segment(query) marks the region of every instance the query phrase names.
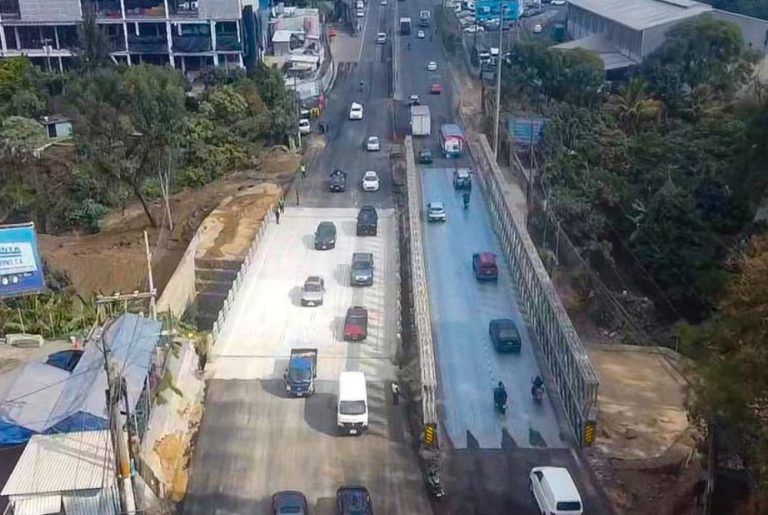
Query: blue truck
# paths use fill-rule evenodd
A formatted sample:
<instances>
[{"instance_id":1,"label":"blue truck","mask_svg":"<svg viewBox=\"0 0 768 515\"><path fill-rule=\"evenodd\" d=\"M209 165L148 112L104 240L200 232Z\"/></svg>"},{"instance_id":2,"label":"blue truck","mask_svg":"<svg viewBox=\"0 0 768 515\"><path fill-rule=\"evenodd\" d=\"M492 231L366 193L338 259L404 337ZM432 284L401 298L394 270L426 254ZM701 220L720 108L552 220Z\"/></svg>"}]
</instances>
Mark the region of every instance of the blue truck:
<instances>
[{"instance_id":1,"label":"blue truck","mask_svg":"<svg viewBox=\"0 0 768 515\"><path fill-rule=\"evenodd\" d=\"M310 396L314 393L317 362L317 349L307 348L301 348L297 349L292 349L287 369L284 375L286 389L286 393L295 397Z\"/></svg>"}]
</instances>

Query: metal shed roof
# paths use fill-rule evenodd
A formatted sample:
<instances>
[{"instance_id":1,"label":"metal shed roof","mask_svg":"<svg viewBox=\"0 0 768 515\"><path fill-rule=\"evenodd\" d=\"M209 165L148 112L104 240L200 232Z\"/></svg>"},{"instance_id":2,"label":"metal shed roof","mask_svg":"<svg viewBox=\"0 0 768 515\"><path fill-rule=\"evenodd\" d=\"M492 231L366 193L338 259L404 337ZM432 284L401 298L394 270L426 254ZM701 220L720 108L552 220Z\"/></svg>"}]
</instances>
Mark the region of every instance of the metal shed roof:
<instances>
[{"instance_id":1,"label":"metal shed roof","mask_svg":"<svg viewBox=\"0 0 768 515\"><path fill-rule=\"evenodd\" d=\"M101 489L113 485L115 476L114 461L111 440L108 431L87 431L49 435L36 435L31 438L0 495L7 496L29 496L37 494L56 494L67 491Z\"/></svg>"},{"instance_id":2,"label":"metal shed roof","mask_svg":"<svg viewBox=\"0 0 768 515\"><path fill-rule=\"evenodd\" d=\"M636 30L640 30L696 16L714 10L711 6L691 0L569 0L570 5L586 10Z\"/></svg>"}]
</instances>

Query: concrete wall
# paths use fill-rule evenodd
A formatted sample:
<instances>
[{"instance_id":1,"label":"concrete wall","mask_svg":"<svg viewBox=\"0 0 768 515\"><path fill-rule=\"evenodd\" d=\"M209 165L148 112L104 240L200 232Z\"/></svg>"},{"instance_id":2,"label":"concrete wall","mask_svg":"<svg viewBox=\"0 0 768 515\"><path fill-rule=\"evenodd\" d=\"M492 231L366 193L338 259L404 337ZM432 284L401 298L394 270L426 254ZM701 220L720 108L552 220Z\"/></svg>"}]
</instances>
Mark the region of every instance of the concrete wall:
<instances>
[{"instance_id":1,"label":"concrete wall","mask_svg":"<svg viewBox=\"0 0 768 515\"><path fill-rule=\"evenodd\" d=\"M80 0L20 0L19 4L22 22L71 22L81 20L82 16Z\"/></svg>"},{"instance_id":2,"label":"concrete wall","mask_svg":"<svg viewBox=\"0 0 768 515\"><path fill-rule=\"evenodd\" d=\"M181 317L186 310L194 301L196 296L195 273L195 257L200 241L202 228L202 224L190 242L182 258L159 299L157 305L158 312L165 312L169 311L176 317Z\"/></svg>"}]
</instances>

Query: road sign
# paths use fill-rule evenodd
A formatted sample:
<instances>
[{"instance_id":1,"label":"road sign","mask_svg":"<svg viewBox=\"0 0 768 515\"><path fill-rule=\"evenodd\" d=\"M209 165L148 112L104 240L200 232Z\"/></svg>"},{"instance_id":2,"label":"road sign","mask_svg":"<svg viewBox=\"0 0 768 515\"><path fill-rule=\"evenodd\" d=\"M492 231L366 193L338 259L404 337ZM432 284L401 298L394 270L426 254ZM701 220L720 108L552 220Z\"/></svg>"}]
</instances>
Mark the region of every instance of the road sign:
<instances>
[{"instance_id":1,"label":"road sign","mask_svg":"<svg viewBox=\"0 0 768 515\"><path fill-rule=\"evenodd\" d=\"M424 428L423 438L425 446L432 449L437 447L437 435L436 424L427 424Z\"/></svg>"},{"instance_id":2,"label":"road sign","mask_svg":"<svg viewBox=\"0 0 768 515\"><path fill-rule=\"evenodd\" d=\"M18 296L30 293L39 292L45 290L45 283L34 223L16 225L0 226L0 298Z\"/></svg>"},{"instance_id":3,"label":"road sign","mask_svg":"<svg viewBox=\"0 0 768 515\"><path fill-rule=\"evenodd\" d=\"M595 442L596 422L594 421L588 421L585 425L584 434L584 447L590 446Z\"/></svg>"}]
</instances>

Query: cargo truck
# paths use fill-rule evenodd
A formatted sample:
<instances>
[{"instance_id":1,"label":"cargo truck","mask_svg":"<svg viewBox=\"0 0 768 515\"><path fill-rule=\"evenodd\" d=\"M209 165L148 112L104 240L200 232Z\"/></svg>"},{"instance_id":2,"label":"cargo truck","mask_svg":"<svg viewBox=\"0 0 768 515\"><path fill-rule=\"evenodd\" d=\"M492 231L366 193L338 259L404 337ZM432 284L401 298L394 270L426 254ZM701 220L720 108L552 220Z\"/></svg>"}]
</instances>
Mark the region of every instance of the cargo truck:
<instances>
[{"instance_id":1,"label":"cargo truck","mask_svg":"<svg viewBox=\"0 0 768 515\"><path fill-rule=\"evenodd\" d=\"M409 35L411 31L411 18L407 17L404 17L400 18L400 31L401 35Z\"/></svg>"},{"instance_id":2,"label":"cargo truck","mask_svg":"<svg viewBox=\"0 0 768 515\"><path fill-rule=\"evenodd\" d=\"M297 349L291 349L290 359L284 377L286 388L286 393L298 397L305 396L309 397L314 393L317 361L317 349L309 348L299 348Z\"/></svg>"},{"instance_id":3,"label":"cargo truck","mask_svg":"<svg viewBox=\"0 0 768 515\"><path fill-rule=\"evenodd\" d=\"M429 106L422 105L411 106L411 132L413 136L429 136L431 133L431 116Z\"/></svg>"},{"instance_id":4,"label":"cargo truck","mask_svg":"<svg viewBox=\"0 0 768 515\"><path fill-rule=\"evenodd\" d=\"M457 124L443 124L440 129L440 140L442 152L446 158L456 158L462 156L466 143L466 139L463 131Z\"/></svg>"}]
</instances>

